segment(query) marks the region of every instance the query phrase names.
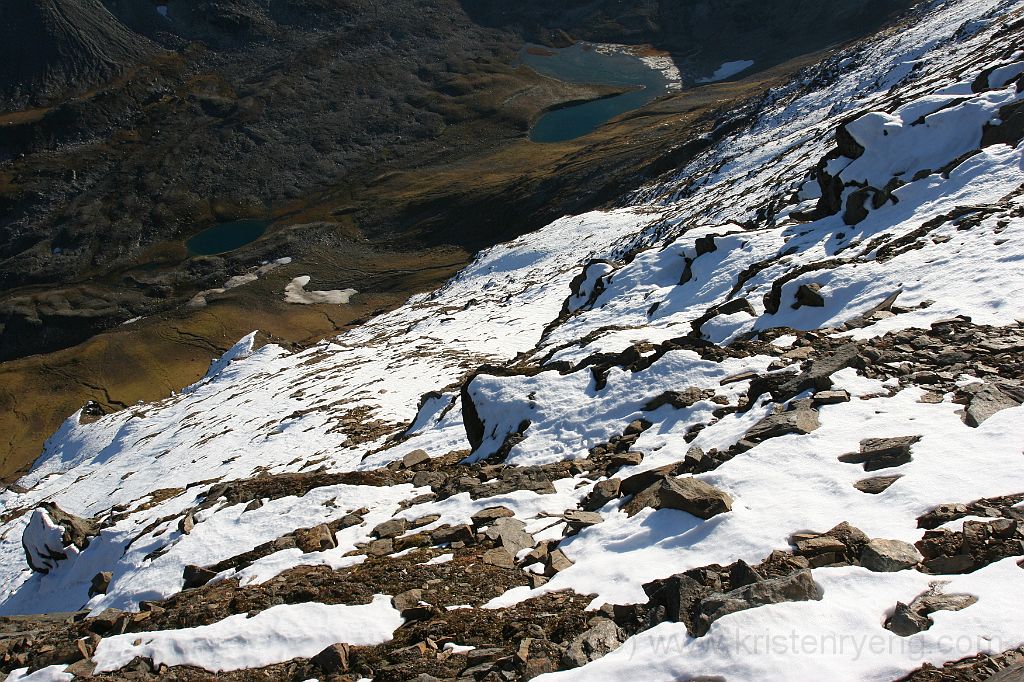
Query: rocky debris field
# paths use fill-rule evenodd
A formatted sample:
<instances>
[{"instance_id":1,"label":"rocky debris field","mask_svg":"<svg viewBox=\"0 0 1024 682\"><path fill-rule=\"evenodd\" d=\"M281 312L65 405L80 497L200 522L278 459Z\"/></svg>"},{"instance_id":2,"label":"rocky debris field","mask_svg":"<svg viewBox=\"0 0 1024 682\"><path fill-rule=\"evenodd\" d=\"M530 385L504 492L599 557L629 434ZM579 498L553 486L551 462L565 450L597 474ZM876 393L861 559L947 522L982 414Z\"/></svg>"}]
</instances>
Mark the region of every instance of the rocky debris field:
<instances>
[{"instance_id":1,"label":"rocky debris field","mask_svg":"<svg viewBox=\"0 0 1024 682\"><path fill-rule=\"evenodd\" d=\"M164 400L103 415L75 413L51 439L32 471L0 496L0 664L11 680L136 679L620 680L649 679L1011 680L1022 673L1024 620L1015 599L1024 585L1024 421L1024 282L1018 265L1024 248L1024 131L1016 117L1024 86L1024 7L1015 2L950 1L920 6L907 20L823 61L738 113L734 129L664 178L629 195L620 209L566 217L534 233L486 250L444 286L345 334L298 352L245 336L198 382Z\"/></svg>"}]
</instances>

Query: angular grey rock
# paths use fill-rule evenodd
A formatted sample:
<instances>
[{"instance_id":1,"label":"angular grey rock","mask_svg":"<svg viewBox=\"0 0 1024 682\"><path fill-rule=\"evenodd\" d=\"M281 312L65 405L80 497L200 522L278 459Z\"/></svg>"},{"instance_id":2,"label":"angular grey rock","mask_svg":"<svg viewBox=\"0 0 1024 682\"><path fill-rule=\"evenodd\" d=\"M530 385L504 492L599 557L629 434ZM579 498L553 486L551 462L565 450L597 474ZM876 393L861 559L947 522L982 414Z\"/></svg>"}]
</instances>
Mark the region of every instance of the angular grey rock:
<instances>
[{"instance_id":1,"label":"angular grey rock","mask_svg":"<svg viewBox=\"0 0 1024 682\"><path fill-rule=\"evenodd\" d=\"M851 453L839 456L839 461L846 463L862 464L865 471L872 471L899 466L912 461L911 446L920 440L920 435L889 438L873 438L865 439L860 442L860 451L856 453Z\"/></svg>"},{"instance_id":2,"label":"angular grey rock","mask_svg":"<svg viewBox=\"0 0 1024 682\"><path fill-rule=\"evenodd\" d=\"M646 506L655 509L675 509L688 512L702 519L709 519L718 514L731 511L732 498L726 493L698 479L691 477L665 478L646 489L636 494L624 508L628 515L633 516Z\"/></svg>"},{"instance_id":3,"label":"angular grey rock","mask_svg":"<svg viewBox=\"0 0 1024 682\"><path fill-rule=\"evenodd\" d=\"M772 438L789 434L807 434L817 429L820 425L817 411L809 408L797 409L766 416L746 432L743 439L757 443Z\"/></svg>"},{"instance_id":4,"label":"angular grey rock","mask_svg":"<svg viewBox=\"0 0 1024 682\"><path fill-rule=\"evenodd\" d=\"M968 426L977 427L1000 410L1021 406L1021 401L1015 399L992 384L985 384L973 393L965 410L964 421Z\"/></svg>"},{"instance_id":5,"label":"angular grey rock","mask_svg":"<svg viewBox=\"0 0 1024 682\"><path fill-rule=\"evenodd\" d=\"M394 550L394 544L392 539L379 539L371 542L366 546L365 550L368 556L383 556L392 553Z\"/></svg>"},{"instance_id":6,"label":"angular grey rock","mask_svg":"<svg viewBox=\"0 0 1024 682\"><path fill-rule=\"evenodd\" d=\"M709 592L708 588L690 576L681 573L644 584L643 588L648 597L647 605L656 621L682 622L686 627L688 632L693 635L702 634L700 624L691 616L696 612L698 603Z\"/></svg>"},{"instance_id":7,"label":"angular grey rock","mask_svg":"<svg viewBox=\"0 0 1024 682\"><path fill-rule=\"evenodd\" d=\"M581 667L590 662L598 659L618 648L626 638L625 633L611 620L607 618L594 618L589 623L591 627L570 642L562 658L563 665L570 668Z\"/></svg>"},{"instance_id":8,"label":"angular grey rock","mask_svg":"<svg viewBox=\"0 0 1024 682\"><path fill-rule=\"evenodd\" d=\"M397 537L406 531L409 525L407 520L403 518L392 518L377 525L371 532L372 535L380 539Z\"/></svg>"},{"instance_id":9,"label":"angular grey rock","mask_svg":"<svg viewBox=\"0 0 1024 682\"><path fill-rule=\"evenodd\" d=\"M483 535L488 539L497 542L514 558L521 550L533 547L536 543L532 535L524 531L525 523L517 519L509 517L503 517L498 519L484 531Z\"/></svg>"},{"instance_id":10,"label":"angular grey rock","mask_svg":"<svg viewBox=\"0 0 1024 682\"><path fill-rule=\"evenodd\" d=\"M903 541L882 539L876 539L869 540L862 551L860 558L861 565L872 571L879 572L893 572L912 568L924 558L914 545Z\"/></svg>"},{"instance_id":11,"label":"angular grey rock","mask_svg":"<svg viewBox=\"0 0 1024 682\"><path fill-rule=\"evenodd\" d=\"M700 601L700 610L707 618L710 623L725 615L763 605L794 601L820 600L824 594L814 582L810 570L804 568L789 575L754 583L725 593L712 594Z\"/></svg>"},{"instance_id":12,"label":"angular grey rock","mask_svg":"<svg viewBox=\"0 0 1024 682\"><path fill-rule=\"evenodd\" d=\"M487 564L503 568L511 569L515 567L515 562L514 557L506 548L493 548L484 552L482 556L482 561Z\"/></svg>"},{"instance_id":13,"label":"angular grey rock","mask_svg":"<svg viewBox=\"0 0 1024 682\"><path fill-rule=\"evenodd\" d=\"M879 476L866 479L854 483L854 487L862 492L869 494L879 494L887 489L897 480L903 475L888 475L886 476Z\"/></svg>"}]
</instances>

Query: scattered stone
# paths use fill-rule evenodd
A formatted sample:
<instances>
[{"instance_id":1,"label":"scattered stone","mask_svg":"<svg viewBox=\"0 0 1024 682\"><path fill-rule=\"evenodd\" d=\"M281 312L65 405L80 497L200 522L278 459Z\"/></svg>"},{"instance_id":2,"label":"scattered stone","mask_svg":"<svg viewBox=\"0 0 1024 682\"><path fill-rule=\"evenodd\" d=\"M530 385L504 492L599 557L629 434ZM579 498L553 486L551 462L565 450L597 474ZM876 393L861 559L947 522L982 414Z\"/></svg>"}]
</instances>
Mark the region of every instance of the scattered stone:
<instances>
[{"instance_id":1,"label":"scattered stone","mask_svg":"<svg viewBox=\"0 0 1024 682\"><path fill-rule=\"evenodd\" d=\"M307 529L299 529L295 531L294 535L297 547L305 553L323 551L337 547L337 541L330 527L326 524L321 524Z\"/></svg>"},{"instance_id":2,"label":"scattered stone","mask_svg":"<svg viewBox=\"0 0 1024 682\"><path fill-rule=\"evenodd\" d=\"M401 461L402 467L408 469L424 462L429 461L430 457L423 449L416 449L406 454Z\"/></svg>"},{"instance_id":3,"label":"scattered stone","mask_svg":"<svg viewBox=\"0 0 1024 682\"><path fill-rule=\"evenodd\" d=\"M643 420L635 420L628 425L623 432L624 436L638 435L651 426L651 423Z\"/></svg>"},{"instance_id":4,"label":"scattered stone","mask_svg":"<svg viewBox=\"0 0 1024 682\"><path fill-rule=\"evenodd\" d=\"M709 519L718 514L731 511L732 498L724 492L694 477L672 478L666 477L636 495L624 508L630 517L647 507L654 509L676 509L688 512L702 519Z\"/></svg>"},{"instance_id":5,"label":"scattered stone","mask_svg":"<svg viewBox=\"0 0 1024 682\"><path fill-rule=\"evenodd\" d=\"M921 436L905 436L893 438L871 438L862 440L860 444L860 452L843 455L838 458L840 462L862 464L865 471L872 471L899 466L912 461L911 446L920 440Z\"/></svg>"},{"instance_id":6,"label":"scattered stone","mask_svg":"<svg viewBox=\"0 0 1024 682\"><path fill-rule=\"evenodd\" d=\"M439 514L431 514L425 516L419 517L411 522L411 528L420 528L435 522L441 518Z\"/></svg>"},{"instance_id":7,"label":"scattered stone","mask_svg":"<svg viewBox=\"0 0 1024 682\"><path fill-rule=\"evenodd\" d=\"M92 579L88 594L90 598L97 595L106 594L112 579L112 572L108 571L98 572Z\"/></svg>"},{"instance_id":8,"label":"scattered stone","mask_svg":"<svg viewBox=\"0 0 1024 682\"><path fill-rule=\"evenodd\" d=\"M823 297L820 293L821 285L816 283L802 284L797 288L796 295L796 307L804 306L813 307L824 307L825 301Z\"/></svg>"},{"instance_id":9,"label":"scattered stone","mask_svg":"<svg viewBox=\"0 0 1024 682\"><path fill-rule=\"evenodd\" d=\"M183 578L184 582L183 589L190 589L200 587L206 584L216 576L215 572L200 566L190 564L185 566L183 572Z\"/></svg>"},{"instance_id":10,"label":"scattered stone","mask_svg":"<svg viewBox=\"0 0 1024 682\"><path fill-rule=\"evenodd\" d=\"M373 536L381 539L390 538L394 538L402 534L407 530L409 525L407 520L403 518L392 518L377 525L371 532Z\"/></svg>"},{"instance_id":11,"label":"scattered stone","mask_svg":"<svg viewBox=\"0 0 1024 682\"><path fill-rule=\"evenodd\" d=\"M974 568L975 564L974 560L970 555L960 554L948 556L941 556L925 560L923 564L925 568L929 573L936 574L960 574L969 572Z\"/></svg>"},{"instance_id":12,"label":"scattered stone","mask_svg":"<svg viewBox=\"0 0 1024 682\"><path fill-rule=\"evenodd\" d=\"M869 541L862 551L860 558L861 565L872 571L879 572L893 572L911 568L921 562L923 557L914 545L903 541L882 539L875 538Z\"/></svg>"},{"instance_id":13,"label":"scattered stone","mask_svg":"<svg viewBox=\"0 0 1024 682\"><path fill-rule=\"evenodd\" d=\"M569 643L565 653L562 658L562 664L566 667L571 668L580 667L605 655L618 648L626 638L625 633L611 620L607 618L596 617L589 622L590 628L578 636Z\"/></svg>"},{"instance_id":14,"label":"scattered stone","mask_svg":"<svg viewBox=\"0 0 1024 682\"><path fill-rule=\"evenodd\" d=\"M864 479L854 483L854 487L862 492L869 494L879 494L887 489L897 480L903 475L886 475Z\"/></svg>"},{"instance_id":15,"label":"scattered stone","mask_svg":"<svg viewBox=\"0 0 1024 682\"><path fill-rule=\"evenodd\" d=\"M332 675L347 672L349 669L349 645L342 643L337 643L327 647L311 659L311 662L322 670L326 675Z\"/></svg>"},{"instance_id":16,"label":"scattered stone","mask_svg":"<svg viewBox=\"0 0 1024 682\"><path fill-rule=\"evenodd\" d=\"M248 512L254 511L262 507L263 503L261 499L257 498L249 502L243 509L243 513Z\"/></svg>"}]
</instances>

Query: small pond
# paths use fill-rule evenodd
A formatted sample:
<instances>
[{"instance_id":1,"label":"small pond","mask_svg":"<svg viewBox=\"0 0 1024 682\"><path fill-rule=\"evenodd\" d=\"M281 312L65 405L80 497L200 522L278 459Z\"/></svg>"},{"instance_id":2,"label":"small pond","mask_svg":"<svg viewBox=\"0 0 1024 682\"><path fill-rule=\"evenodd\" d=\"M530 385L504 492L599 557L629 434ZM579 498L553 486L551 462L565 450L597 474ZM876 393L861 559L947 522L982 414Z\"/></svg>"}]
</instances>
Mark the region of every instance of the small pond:
<instances>
[{"instance_id":1,"label":"small pond","mask_svg":"<svg viewBox=\"0 0 1024 682\"><path fill-rule=\"evenodd\" d=\"M201 231L186 241L186 246L189 252L194 255L214 255L231 251L254 241L263 235L270 221L254 219L247 219L222 223Z\"/></svg>"},{"instance_id":2,"label":"small pond","mask_svg":"<svg viewBox=\"0 0 1024 682\"><path fill-rule=\"evenodd\" d=\"M567 82L603 85L632 88L628 92L595 100L573 104L550 110L542 115L531 130L530 139L536 142L557 142L569 140L588 134L610 119L643 106L665 94L679 89L678 72L664 58L646 59L618 46L597 45L590 43L578 43L564 49L551 49L536 45L527 45L520 53L521 62L539 73Z\"/></svg>"}]
</instances>

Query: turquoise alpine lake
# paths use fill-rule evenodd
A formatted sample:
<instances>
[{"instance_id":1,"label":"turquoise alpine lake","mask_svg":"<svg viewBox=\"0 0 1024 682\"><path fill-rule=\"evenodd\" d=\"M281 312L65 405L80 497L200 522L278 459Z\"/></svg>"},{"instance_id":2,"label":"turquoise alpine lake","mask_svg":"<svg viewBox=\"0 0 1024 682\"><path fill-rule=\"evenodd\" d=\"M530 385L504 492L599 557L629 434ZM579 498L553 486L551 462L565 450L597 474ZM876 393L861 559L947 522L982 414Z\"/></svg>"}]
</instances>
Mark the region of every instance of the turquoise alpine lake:
<instances>
[{"instance_id":1,"label":"turquoise alpine lake","mask_svg":"<svg viewBox=\"0 0 1024 682\"><path fill-rule=\"evenodd\" d=\"M186 246L189 252L195 255L214 255L231 251L254 241L260 237L269 225L269 221L254 219L247 219L222 223L201 231L186 241Z\"/></svg>"},{"instance_id":2,"label":"turquoise alpine lake","mask_svg":"<svg viewBox=\"0 0 1024 682\"><path fill-rule=\"evenodd\" d=\"M566 48L552 49L528 44L520 53L521 62L541 74L567 82L629 88L627 92L594 100L571 104L549 110L540 117L530 131L530 140L545 143L567 141L588 134L610 119L643 106L678 87L677 83L642 58L623 49L613 49L588 43L578 43Z\"/></svg>"}]
</instances>

